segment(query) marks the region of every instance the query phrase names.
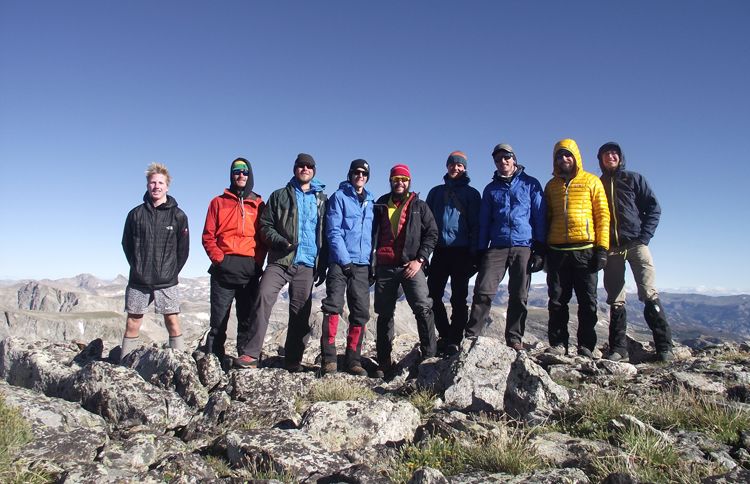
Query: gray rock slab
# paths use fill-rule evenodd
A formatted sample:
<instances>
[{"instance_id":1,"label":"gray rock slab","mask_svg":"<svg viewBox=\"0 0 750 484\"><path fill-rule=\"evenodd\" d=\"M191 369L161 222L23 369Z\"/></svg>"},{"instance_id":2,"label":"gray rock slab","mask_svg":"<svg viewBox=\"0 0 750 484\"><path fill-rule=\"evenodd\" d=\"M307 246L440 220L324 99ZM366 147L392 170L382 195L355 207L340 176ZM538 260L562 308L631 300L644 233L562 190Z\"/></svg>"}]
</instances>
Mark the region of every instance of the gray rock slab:
<instances>
[{"instance_id":1,"label":"gray rock slab","mask_svg":"<svg viewBox=\"0 0 750 484\"><path fill-rule=\"evenodd\" d=\"M300 428L304 432L316 438L327 450L334 452L346 449L355 449L380 444L395 443L411 441L417 428L420 424L420 413L411 403L404 401L393 402L386 399L369 400L329 402L318 402L312 405L304 415Z\"/></svg>"},{"instance_id":2,"label":"gray rock slab","mask_svg":"<svg viewBox=\"0 0 750 484\"><path fill-rule=\"evenodd\" d=\"M350 466L349 460L336 453L332 453L324 448L322 444L308 434L297 430L262 429L264 430L237 431L226 434L221 444L226 448L228 461L236 466L254 466L260 469L272 469L278 472L289 473L299 480L304 480L316 475L327 476Z\"/></svg>"}]
</instances>

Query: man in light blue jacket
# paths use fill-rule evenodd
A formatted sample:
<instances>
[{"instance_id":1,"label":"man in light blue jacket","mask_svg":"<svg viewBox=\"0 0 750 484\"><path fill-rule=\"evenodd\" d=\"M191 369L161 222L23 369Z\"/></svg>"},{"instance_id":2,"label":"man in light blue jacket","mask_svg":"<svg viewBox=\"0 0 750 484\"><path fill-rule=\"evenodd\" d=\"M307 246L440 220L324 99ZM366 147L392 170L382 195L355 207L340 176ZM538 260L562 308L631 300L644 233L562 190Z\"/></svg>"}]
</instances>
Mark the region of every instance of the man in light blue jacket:
<instances>
[{"instance_id":1,"label":"man in light blue jacket","mask_svg":"<svg viewBox=\"0 0 750 484\"><path fill-rule=\"evenodd\" d=\"M335 341L339 318L343 310L345 294L349 310L349 324L346 343L346 369L349 373L365 377L367 373L361 364L361 348L366 326L369 319L369 285L372 250L373 196L365 187L370 173L369 165L364 159L357 159L351 162L346 181L340 183L339 188L329 199L326 215L326 236L329 246L329 265L327 274L326 297L321 303L324 314L321 341L322 362L321 371L325 374L337 372L337 358Z\"/></svg>"},{"instance_id":2,"label":"man in light blue jacket","mask_svg":"<svg viewBox=\"0 0 750 484\"><path fill-rule=\"evenodd\" d=\"M528 291L532 273L541 270L544 264L544 250L546 238L546 206L540 181L524 173L524 167L518 164L515 153L509 144L498 144L491 153L496 167L492 182L484 188L480 210L478 250L483 253L475 286L470 318L466 330L466 337L481 335L488 318L492 300L500 283L508 271L509 275L508 291L509 295L505 333L506 344L517 351L524 350L522 342L527 314Z\"/></svg>"}]
</instances>

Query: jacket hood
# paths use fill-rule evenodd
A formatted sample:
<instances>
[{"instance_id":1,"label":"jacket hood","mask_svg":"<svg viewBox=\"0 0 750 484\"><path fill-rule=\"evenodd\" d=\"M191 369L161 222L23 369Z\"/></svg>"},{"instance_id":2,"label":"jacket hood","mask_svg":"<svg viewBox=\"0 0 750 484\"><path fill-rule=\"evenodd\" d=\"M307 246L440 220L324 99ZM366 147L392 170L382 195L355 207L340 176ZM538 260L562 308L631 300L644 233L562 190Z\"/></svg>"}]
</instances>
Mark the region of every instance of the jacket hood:
<instances>
[{"instance_id":1,"label":"jacket hood","mask_svg":"<svg viewBox=\"0 0 750 484\"><path fill-rule=\"evenodd\" d=\"M607 173L602 163L602 153L609 150L613 148L619 153L620 161L616 171L624 170L626 163L624 154L619 144L613 141L609 141L602 145L599 149L597 154L597 158L599 162L599 166L602 172L603 173Z\"/></svg>"},{"instance_id":2,"label":"jacket hood","mask_svg":"<svg viewBox=\"0 0 750 484\"><path fill-rule=\"evenodd\" d=\"M571 139L564 139L557 142L554 147L553 152L553 176L562 176L557 170L555 162L555 155L559 149L565 149L569 151L574 155L576 164L576 171L574 176L583 170L582 160L579 148L575 140Z\"/></svg>"},{"instance_id":3,"label":"jacket hood","mask_svg":"<svg viewBox=\"0 0 750 484\"><path fill-rule=\"evenodd\" d=\"M169 195L167 195L166 201L158 207L154 207L148 189L143 196L143 200L146 205L151 208L162 209L166 209L176 207L178 206L176 199Z\"/></svg>"},{"instance_id":4,"label":"jacket hood","mask_svg":"<svg viewBox=\"0 0 750 484\"><path fill-rule=\"evenodd\" d=\"M254 178L253 173L252 166L250 162L243 158L235 158L230 164L230 182L229 191L235 194L240 198L244 198L251 193L254 187ZM235 161L239 161L237 160L246 162L249 172L247 181L246 186L242 189L236 186L233 179L232 173L232 167Z\"/></svg>"},{"instance_id":5,"label":"jacket hood","mask_svg":"<svg viewBox=\"0 0 750 484\"><path fill-rule=\"evenodd\" d=\"M471 180L466 170L462 175L455 179L450 178L448 174L444 175L443 179L444 179L446 185L453 187L464 186L469 184Z\"/></svg>"},{"instance_id":6,"label":"jacket hood","mask_svg":"<svg viewBox=\"0 0 750 484\"><path fill-rule=\"evenodd\" d=\"M357 197L357 195L353 185L348 181L342 181L339 185L339 189L343 191L347 196ZM364 187L363 190L365 194L365 200L373 200L373 197L372 193L368 191L366 187Z\"/></svg>"},{"instance_id":7,"label":"jacket hood","mask_svg":"<svg viewBox=\"0 0 750 484\"><path fill-rule=\"evenodd\" d=\"M325 190L325 186L318 178L313 178L310 183L311 190L314 192L322 192ZM296 190L300 190L300 185L298 180L293 176L290 180L289 184Z\"/></svg>"},{"instance_id":8,"label":"jacket hood","mask_svg":"<svg viewBox=\"0 0 750 484\"><path fill-rule=\"evenodd\" d=\"M492 180L496 182L511 181L521 174L525 170L524 166L516 163L516 169L514 173L509 177L504 177L499 174L498 170L495 170Z\"/></svg>"}]
</instances>

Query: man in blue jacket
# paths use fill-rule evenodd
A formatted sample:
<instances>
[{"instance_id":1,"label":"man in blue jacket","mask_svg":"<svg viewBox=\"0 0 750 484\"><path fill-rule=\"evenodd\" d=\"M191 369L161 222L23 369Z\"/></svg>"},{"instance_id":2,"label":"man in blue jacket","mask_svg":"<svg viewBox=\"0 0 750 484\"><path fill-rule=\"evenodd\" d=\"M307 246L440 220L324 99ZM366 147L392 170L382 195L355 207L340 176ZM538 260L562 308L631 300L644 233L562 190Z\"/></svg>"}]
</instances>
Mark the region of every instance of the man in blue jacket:
<instances>
[{"instance_id":1,"label":"man in blue jacket","mask_svg":"<svg viewBox=\"0 0 750 484\"><path fill-rule=\"evenodd\" d=\"M457 353L468 319L468 307L467 303L469 279L476 271L476 251L479 226L479 212L481 197L478 191L469 185L470 179L466 170L468 158L462 151L453 151L446 161L447 173L443 176L444 184L433 187L426 197L426 202L432 211L437 225L439 234L438 243L430 261L428 280L429 295L432 300L435 324L439 337L437 344L438 352L444 352L448 355ZM451 281L451 317L449 323L443 299L445 288L449 277Z\"/></svg>"},{"instance_id":2,"label":"man in blue jacket","mask_svg":"<svg viewBox=\"0 0 750 484\"><path fill-rule=\"evenodd\" d=\"M153 162L146 171L147 190L143 197L143 202L127 214L122 240L122 246L130 268L128 284L125 293L127 317L126 328L121 348L121 359L138 346L139 333L144 315L152 301L158 314L163 314L165 325L169 334L169 347L178 350L184 350L184 344L178 317L180 304L178 286L178 275L188 258L189 248L188 218L179 207L175 199L167 194L171 180L167 166Z\"/></svg>"},{"instance_id":3,"label":"man in blue jacket","mask_svg":"<svg viewBox=\"0 0 750 484\"><path fill-rule=\"evenodd\" d=\"M645 303L644 317L653 335L658 360L664 362L673 360L671 333L655 284L655 268L648 245L659 223L661 209L654 193L644 177L638 173L625 170L625 158L620 146L614 142L608 142L600 147L597 155L602 173L601 180L604 186L611 214L610 233L610 248L604 272L604 284L610 309L609 353L607 358L614 361L628 361L629 357L626 336L627 320L625 304L625 262L629 262L637 287L639 300Z\"/></svg>"},{"instance_id":4,"label":"man in blue jacket","mask_svg":"<svg viewBox=\"0 0 750 484\"><path fill-rule=\"evenodd\" d=\"M337 372L337 358L335 340L337 332L339 317L343 310L345 294L349 310L349 323L346 344L346 368L349 373L360 376L368 375L361 364L361 347L369 316L369 278L372 252L373 196L365 187L370 175L369 163L362 159L357 159L351 162L346 181L340 183L339 188L329 199L326 215L326 236L329 246L329 262L326 286L326 297L322 302L323 318L321 342L322 361L321 370L324 375Z\"/></svg>"},{"instance_id":5,"label":"man in blue jacket","mask_svg":"<svg viewBox=\"0 0 750 484\"><path fill-rule=\"evenodd\" d=\"M321 283L325 280L327 261L324 227L324 222L327 198L323 191L325 187L315 176L316 162L310 154L300 153L296 158L293 169L294 175L285 187L272 192L260 219L260 232L268 251L267 266L262 276L242 354L235 362L236 366L243 368L257 368L272 308L282 288L288 284L289 308L289 318L285 349L285 368L290 372L303 371L302 360L305 347L304 338L310 331L309 321L312 301L312 289L314 281Z\"/></svg>"},{"instance_id":6,"label":"man in blue jacket","mask_svg":"<svg viewBox=\"0 0 750 484\"><path fill-rule=\"evenodd\" d=\"M492 182L485 187L482 197L479 219L478 250L483 253L475 286L470 318L466 330L466 337L481 335L489 315L492 300L505 274L509 273L508 291L509 295L505 332L506 344L517 351L524 350L522 341L527 313L527 303L531 274L543 269L546 235L546 205L540 181L524 173L524 167L518 164L515 152L509 144L502 143L495 147L492 154L496 169Z\"/></svg>"}]
</instances>

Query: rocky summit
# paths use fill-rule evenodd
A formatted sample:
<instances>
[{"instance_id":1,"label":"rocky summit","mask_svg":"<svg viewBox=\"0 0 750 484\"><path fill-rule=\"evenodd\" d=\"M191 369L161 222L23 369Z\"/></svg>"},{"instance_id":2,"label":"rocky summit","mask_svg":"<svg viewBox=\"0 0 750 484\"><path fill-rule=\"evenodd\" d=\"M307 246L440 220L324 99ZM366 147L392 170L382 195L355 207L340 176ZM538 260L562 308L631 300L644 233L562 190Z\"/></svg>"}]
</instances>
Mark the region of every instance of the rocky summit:
<instances>
[{"instance_id":1,"label":"rocky summit","mask_svg":"<svg viewBox=\"0 0 750 484\"><path fill-rule=\"evenodd\" d=\"M135 350L119 365L109 357L117 351L96 338L87 345L7 337L0 342L0 397L5 413L15 412L30 429L30 436L8 450L13 458L4 464L24 480L40 482L250 482L446 483L521 482L748 482L750 472L750 344L727 343L694 350L678 344L672 363L656 363L650 344L630 339L630 363L544 353L544 344L533 344L518 353L494 337L465 339L456 355L420 361L415 337L398 336L395 347L396 369L384 379L351 375L341 372L321 376L310 347L303 372L289 374L278 356L263 358L259 369L228 369L216 357L193 348L192 355L152 345ZM363 364L374 375L375 366L370 349Z\"/></svg>"}]
</instances>

